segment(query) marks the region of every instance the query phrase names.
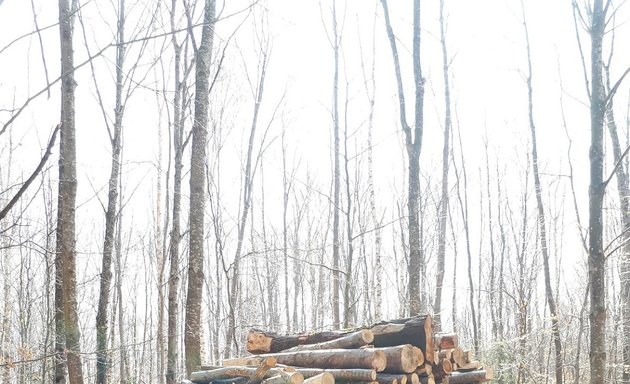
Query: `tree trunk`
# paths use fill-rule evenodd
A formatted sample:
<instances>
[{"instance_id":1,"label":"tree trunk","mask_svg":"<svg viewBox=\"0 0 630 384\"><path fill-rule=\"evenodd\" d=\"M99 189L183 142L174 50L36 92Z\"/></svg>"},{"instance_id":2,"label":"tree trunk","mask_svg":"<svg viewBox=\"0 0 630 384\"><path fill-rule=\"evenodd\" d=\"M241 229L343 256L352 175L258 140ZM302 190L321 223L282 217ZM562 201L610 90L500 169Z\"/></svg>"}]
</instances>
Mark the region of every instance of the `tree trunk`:
<instances>
[{"instance_id":1,"label":"tree trunk","mask_svg":"<svg viewBox=\"0 0 630 384\"><path fill-rule=\"evenodd\" d=\"M186 302L185 330L184 335L186 372L190 374L196 367L201 365L201 294L204 281L203 263L204 259L204 233L206 172L205 171L208 128L210 77L210 69L213 43L216 0L206 0L205 4L201 43L195 54L195 104L194 121L192 130L190 184L189 247L188 286Z\"/></svg>"},{"instance_id":2,"label":"tree trunk","mask_svg":"<svg viewBox=\"0 0 630 384\"><path fill-rule=\"evenodd\" d=\"M555 351L555 374L556 384L562 384L563 380L563 359L558 317L553 291L550 274L548 242L544 208L542 197L543 193L539 175L536 130L534 122L533 103L532 69L529 36L527 25L525 18L525 8L522 0L521 4L523 15L523 23L525 31L528 65L527 83L528 95L528 115L532 141L531 146L532 159L531 160L536 194L539 236L541 244L541 250L543 262L546 300L549 307L552 333Z\"/></svg>"},{"instance_id":3,"label":"tree trunk","mask_svg":"<svg viewBox=\"0 0 630 384\"><path fill-rule=\"evenodd\" d=\"M169 267L167 303L168 307L167 332L167 364L165 377L167 384L175 384L179 349L178 298L180 273L179 256L179 247L181 239L180 219L181 213L181 190L184 146L183 139L182 97L185 85L181 81L180 71L181 65L181 46L177 41L176 35L174 32L171 38L174 51L174 87L175 91L173 103L173 141L174 163L173 190L172 225L169 246L169 256L170 260ZM172 0L172 4L170 17L171 29L175 31L175 20L176 0Z\"/></svg>"},{"instance_id":4,"label":"tree trunk","mask_svg":"<svg viewBox=\"0 0 630 384\"><path fill-rule=\"evenodd\" d=\"M627 170L620 162L623 160L617 128L612 107L612 98L608 104L606 114L607 126L611 137L614 161L617 165L616 172L622 229L622 235L620 236L621 248L621 253L619 263L621 314L624 340L622 344L622 356L623 364L622 383L626 384L630 383L630 200L630 182L628 177ZM608 92L610 92L610 87L608 86Z\"/></svg>"},{"instance_id":5,"label":"tree trunk","mask_svg":"<svg viewBox=\"0 0 630 384\"><path fill-rule=\"evenodd\" d=\"M73 14L77 5L73 0L71 9L70 0L59 0L59 23L61 46L61 132L59 162L58 221L57 234L57 256L60 260L55 264L61 267L61 295L60 299L63 304L63 330L65 341L65 351L67 358L68 378L70 384L83 384L83 374L80 350L80 332L77 306L76 277L75 220L77 183L76 174L76 139L75 116L75 94L73 38ZM56 380L61 379L57 375Z\"/></svg>"},{"instance_id":6,"label":"tree trunk","mask_svg":"<svg viewBox=\"0 0 630 384\"><path fill-rule=\"evenodd\" d=\"M408 199L407 203L409 242L408 283L408 290L411 315L418 315L425 305L424 297L420 293L421 277L419 272L423 269L424 259L421 247L419 206L420 186L420 158L423 130L423 116L424 82L422 75L420 56L420 0L414 0L413 19L413 68L415 89L414 120L414 127L413 132L407 121L405 98L396 38L390 21L387 0L380 0L383 8L386 29L392 53L396 78L399 101L399 108L401 124L404 135L408 161Z\"/></svg>"},{"instance_id":7,"label":"tree trunk","mask_svg":"<svg viewBox=\"0 0 630 384\"><path fill-rule=\"evenodd\" d=\"M340 235L340 149L339 126L338 84L339 82L339 58L340 38L338 34L336 11L336 1L334 0L332 9L333 15L333 33L334 67L333 94L333 119L334 141L334 171L333 220L333 283L332 288L333 324L333 329L339 329L341 324L340 319L339 303L340 299L340 275L339 271Z\"/></svg>"},{"instance_id":8,"label":"tree trunk","mask_svg":"<svg viewBox=\"0 0 630 384\"><path fill-rule=\"evenodd\" d=\"M606 13L604 9L602 0L595 0L593 4L590 30L591 40L591 145L589 154L590 162L589 211L589 248L588 263L590 294L590 384L604 384L606 375L606 261L603 249L603 217L602 210L605 187L603 180L603 165L604 161L603 146L603 126L605 114L606 99L602 75L602 50Z\"/></svg>"},{"instance_id":9,"label":"tree trunk","mask_svg":"<svg viewBox=\"0 0 630 384\"><path fill-rule=\"evenodd\" d=\"M444 86L445 114L445 122L443 138L442 163L442 170L441 193L438 211L438 239L436 289L436 294L434 304L435 322L437 331L441 331L442 316L441 318L442 306L442 288L444 280L445 266L446 242L446 223L448 215L448 186L449 164L450 139L451 129L451 108L448 55L447 52L444 16L444 0L440 0L440 31L442 54Z\"/></svg>"},{"instance_id":10,"label":"tree trunk","mask_svg":"<svg viewBox=\"0 0 630 384\"><path fill-rule=\"evenodd\" d=\"M122 93L123 87L123 69L125 49L125 45L120 43L124 42L125 0L120 0L118 14L119 14L117 39L116 64L116 86L115 117L113 134L111 138L112 156L110 176L108 184L108 205L105 218L105 234L103 246L102 267L97 315L96 320L96 340L97 344L96 363L96 384L107 384L107 370L108 362L107 351L108 309L110 298L110 289L112 273L111 268L116 224L118 217L118 183L120 170L121 146L123 111Z\"/></svg>"}]
</instances>

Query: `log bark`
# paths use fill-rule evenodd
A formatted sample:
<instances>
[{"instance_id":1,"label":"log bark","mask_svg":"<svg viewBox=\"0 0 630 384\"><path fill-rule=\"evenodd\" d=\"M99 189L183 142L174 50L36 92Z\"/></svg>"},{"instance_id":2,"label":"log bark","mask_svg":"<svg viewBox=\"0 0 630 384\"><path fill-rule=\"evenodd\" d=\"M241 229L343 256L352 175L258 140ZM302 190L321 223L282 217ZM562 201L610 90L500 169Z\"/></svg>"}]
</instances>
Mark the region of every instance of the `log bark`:
<instances>
[{"instance_id":1,"label":"log bark","mask_svg":"<svg viewBox=\"0 0 630 384\"><path fill-rule=\"evenodd\" d=\"M258 367L234 366L224 367L202 367L202 369L207 368L211 368L211 369L194 372L191 373L190 378L193 382L207 383L212 381L232 379L239 377L248 379L253 378L259 381L266 377L269 377L282 374L282 370L280 369L274 368L276 363L274 358L266 358L260 363Z\"/></svg>"},{"instance_id":2,"label":"log bark","mask_svg":"<svg viewBox=\"0 0 630 384\"><path fill-rule=\"evenodd\" d=\"M327 369L305 368L295 368L296 372L301 373L305 378L309 378L325 372L332 374L335 379L339 381L364 381L368 382L375 381L377 377L376 371L372 369Z\"/></svg>"},{"instance_id":3,"label":"log bark","mask_svg":"<svg viewBox=\"0 0 630 384\"><path fill-rule=\"evenodd\" d=\"M356 349L370 344L374 339L374 334L369 330L361 330L336 339L315 344L307 344L295 346L284 351L285 352L305 351L312 350L341 349Z\"/></svg>"},{"instance_id":4,"label":"log bark","mask_svg":"<svg viewBox=\"0 0 630 384\"><path fill-rule=\"evenodd\" d=\"M426 376L420 376L419 379L421 384L435 384L436 382L434 376L431 374L430 374ZM446 382L444 381L442 381L443 384Z\"/></svg>"},{"instance_id":5,"label":"log bark","mask_svg":"<svg viewBox=\"0 0 630 384\"><path fill-rule=\"evenodd\" d=\"M436 349L442 350L445 349L452 349L458 347L458 337L456 333L441 333L435 335L435 343Z\"/></svg>"},{"instance_id":6,"label":"log bark","mask_svg":"<svg viewBox=\"0 0 630 384\"><path fill-rule=\"evenodd\" d=\"M483 370L479 370L468 372L454 372L452 375L448 376L448 384L456 384L475 383L488 381L492 380L493 376L493 371L490 369Z\"/></svg>"},{"instance_id":7,"label":"log bark","mask_svg":"<svg viewBox=\"0 0 630 384\"><path fill-rule=\"evenodd\" d=\"M412 373L407 375L406 375L408 379L407 382L411 384L420 384L420 380L418 375L414 373Z\"/></svg>"},{"instance_id":8,"label":"log bark","mask_svg":"<svg viewBox=\"0 0 630 384\"><path fill-rule=\"evenodd\" d=\"M312 377L305 380L304 379L304 384L335 384L335 379L332 374L328 372L324 372L322 373Z\"/></svg>"},{"instance_id":9,"label":"log bark","mask_svg":"<svg viewBox=\"0 0 630 384\"><path fill-rule=\"evenodd\" d=\"M384 352L387 359L387 364L385 372L390 373L413 373L418 366L419 359L417 354L411 345L410 344L393 347L383 348L379 349Z\"/></svg>"},{"instance_id":10,"label":"log bark","mask_svg":"<svg viewBox=\"0 0 630 384\"><path fill-rule=\"evenodd\" d=\"M380 384L407 384L408 380L407 375L403 374L394 374L378 373L375 381L379 383Z\"/></svg>"},{"instance_id":11,"label":"log bark","mask_svg":"<svg viewBox=\"0 0 630 384\"><path fill-rule=\"evenodd\" d=\"M223 361L223 366L246 365L259 365L264 357L276 357L277 363L292 366L310 368L324 368L335 369L354 368L373 369L379 372L385 369L387 361L385 352L377 349L359 349L353 350L336 349L332 350L324 350L308 351L290 352L262 355L245 358L227 359Z\"/></svg>"},{"instance_id":12,"label":"log bark","mask_svg":"<svg viewBox=\"0 0 630 384\"><path fill-rule=\"evenodd\" d=\"M433 354L434 350L432 317L427 315L386 321L357 329L338 331L326 331L322 332L291 335L283 335L256 329L250 330L247 337L247 351L254 354L275 353L300 345L321 343L341 338L362 329L369 329L374 335L374 339L371 343L377 348L411 344L421 349L425 356L425 360L433 362Z\"/></svg>"}]
</instances>

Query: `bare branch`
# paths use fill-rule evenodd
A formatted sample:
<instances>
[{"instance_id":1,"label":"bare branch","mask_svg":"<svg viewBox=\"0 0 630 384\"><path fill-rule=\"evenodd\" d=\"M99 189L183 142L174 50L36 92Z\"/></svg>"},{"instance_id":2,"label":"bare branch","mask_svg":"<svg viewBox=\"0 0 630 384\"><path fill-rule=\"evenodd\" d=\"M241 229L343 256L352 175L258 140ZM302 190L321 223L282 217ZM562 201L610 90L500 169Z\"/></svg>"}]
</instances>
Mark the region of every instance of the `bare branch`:
<instances>
[{"instance_id":1,"label":"bare branch","mask_svg":"<svg viewBox=\"0 0 630 384\"><path fill-rule=\"evenodd\" d=\"M5 207L0 212L0 221L3 220L8 213L13 207L21 197L41 171L51 154L56 138L57 134L60 129L62 124L60 122L55 128L50 139L45 153L38 165L31 175L21 187Z\"/></svg>"}]
</instances>

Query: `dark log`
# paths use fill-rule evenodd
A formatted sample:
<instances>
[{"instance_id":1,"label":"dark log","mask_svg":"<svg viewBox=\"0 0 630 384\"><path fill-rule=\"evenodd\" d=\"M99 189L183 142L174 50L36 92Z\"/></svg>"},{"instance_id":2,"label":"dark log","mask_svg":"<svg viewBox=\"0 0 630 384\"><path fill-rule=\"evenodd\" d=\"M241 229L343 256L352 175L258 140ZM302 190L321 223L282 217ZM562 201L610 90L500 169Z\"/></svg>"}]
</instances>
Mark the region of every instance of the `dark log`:
<instances>
[{"instance_id":1,"label":"dark log","mask_svg":"<svg viewBox=\"0 0 630 384\"><path fill-rule=\"evenodd\" d=\"M432 319L430 315L385 321L357 329L337 331L330 331L292 335L283 335L255 329L250 330L247 337L247 350L252 354L275 353L300 345L320 343L340 338L361 329L370 329L374 335L374 339L372 343L375 347L387 347L405 344L411 344L421 349L425 355L425 360L433 362L433 336Z\"/></svg>"},{"instance_id":2,"label":"dark log","mask_svg":"<svg viewBox=\"0 0 630 384\"><path fill-rule=\"evenodd\" d=\"M412 373L407 375L408 381L406 381L410 384L420 384L419 376L415 373Z\"/></svg>"},{"instance_id":3,"label":"dark log","mask_svg":"<svg viewBox=\"0 0 630 384\"><path fill-rule=\"evenodd\" d=\"M420 376L419 379L420 383L423 384L435 384L436 382L434 377L432 374L428 374L430 375ZM444 382L445 381L441 382L444 383Z\"/></svg>"},{"instance_id":4,"label":"dark log","mask_svg":"<svg viewBox=\"0 0 630 384\"><path fill-rule=\"evenodd\" d=\"M223 361L223 366L244 365L256 365L260 364L261 359L268 357L274 357L278 363L298 367L335 369L354 368L373 369L379 372L385 369L387 360L384 352L377 349L358 349L354 350L350 349L336 349L332 350L322 350L290 352L262 355L253 357L233 359L227 359Z\"/></svg>"}]
</instances>

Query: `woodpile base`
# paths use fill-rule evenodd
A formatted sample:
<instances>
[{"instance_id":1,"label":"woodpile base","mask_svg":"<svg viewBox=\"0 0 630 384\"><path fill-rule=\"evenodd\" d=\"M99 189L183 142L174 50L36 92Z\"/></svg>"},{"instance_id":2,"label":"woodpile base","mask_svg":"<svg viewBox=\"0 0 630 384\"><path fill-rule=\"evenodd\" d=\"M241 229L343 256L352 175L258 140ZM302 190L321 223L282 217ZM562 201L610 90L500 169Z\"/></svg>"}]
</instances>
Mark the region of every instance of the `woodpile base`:
<instances>
[{"instance_id":1,"label":"woodpile base","mask_svg":"<svg viewBox=\"0 0 630 384\"><path fill-rule=\"evenodd\" d=\"M493 371L475 360L472 352L460 348L457 334L452 333L434 334L431 316L427 315L387 321L356 329L292 335L282 335L255 329L250 330L247 339L247 348L251 356L224 360L219 367L207 366L192 374L184 383L207 384L332 384L338 383L375 384L471 384L489 381L493 378Z\"/></svg>"}]
</instances>

